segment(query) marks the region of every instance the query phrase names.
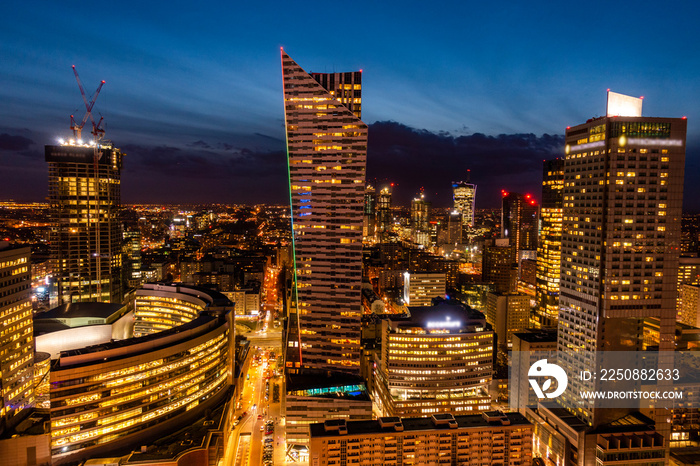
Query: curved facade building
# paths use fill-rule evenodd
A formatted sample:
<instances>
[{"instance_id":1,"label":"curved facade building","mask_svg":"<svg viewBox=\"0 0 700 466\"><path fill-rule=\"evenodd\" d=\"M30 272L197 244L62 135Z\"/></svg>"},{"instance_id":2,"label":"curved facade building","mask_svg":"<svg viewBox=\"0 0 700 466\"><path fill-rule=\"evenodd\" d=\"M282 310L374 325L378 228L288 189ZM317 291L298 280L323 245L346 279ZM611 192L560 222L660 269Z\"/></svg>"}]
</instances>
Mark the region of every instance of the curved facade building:
<instances>
[{"instance_id":1,"label":"curved facade building","mask_svg":"<svg viewBox=\"0 0 700 466\"><path fill-rule=\"evenodd\" d=\"M192 288L178 287L178 291L172 290L173 286L147 284L135 292L135 313L134 336L139 337L163 331L186 323L196 318L198 314L208 306L208 302L202 292Z\"/></svg>"},{"instance_id":2,"label":"curved facade building","mask_svg":"<svg viewBox=\"0 0 700 466\"><path fill-rule=\"evenodd\" d=\"M80 459L136 444L146 435L172 431L177 425L201 411L218 403L232 384L233 356L233 304L221 294L178 285L149 285L137 293L136 300L149 304L142 307L144 314L135 316L137 324L141 323L145 336L62 352L50 376L51 420L51 444L53 464ZM158 316L159 321L150 321L154 314ZM159 332L162 324L170 327ZM197 309L196 313L188 314L190 309Z\"/></svg>"},{"instance_id":3,"label":"curved facade building","mask_svg":"<svg viewBox=\"0 0 700 466\"><path fill-rule=\"evenodd\" d=\"M427 416L440 413L474 413L488 410L490 406L488 387L491 381L493 369L492 363L494 334L481 313L463 305L445 302L431 307L409 307L408 315L392 315L382 322L382 343L381 358L377 360L376 378L376 400L383 415L394 416Z\"/></svg>"}]
</instances>

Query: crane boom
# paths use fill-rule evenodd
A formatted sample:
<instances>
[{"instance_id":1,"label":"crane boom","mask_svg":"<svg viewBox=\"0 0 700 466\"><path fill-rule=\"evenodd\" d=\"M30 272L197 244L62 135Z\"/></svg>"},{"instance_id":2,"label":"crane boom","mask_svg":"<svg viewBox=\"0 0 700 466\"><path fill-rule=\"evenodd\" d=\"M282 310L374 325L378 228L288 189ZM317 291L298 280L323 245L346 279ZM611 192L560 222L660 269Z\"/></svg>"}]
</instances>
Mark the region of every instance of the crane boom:
<instances>
[{"instance_id":1,"label":"crane boom","mask_svg":"<svg viewBox=\"0 0 700 466\"><path fill-rule=\"evenodd\" d=\"M77 140L81 138L82 130L89 117L91 121L93 128L92 132L96 140L99 139L98 135L104 132L100 127L102 119L96 124L92 112L92 110L103 85L106 83L102 80L89 102L75 65L71 65L80 90L81 95L85 104L86 112L80 124L76 123L73 115L71 115L71 127Z\"/></svg>"}]
</instances>

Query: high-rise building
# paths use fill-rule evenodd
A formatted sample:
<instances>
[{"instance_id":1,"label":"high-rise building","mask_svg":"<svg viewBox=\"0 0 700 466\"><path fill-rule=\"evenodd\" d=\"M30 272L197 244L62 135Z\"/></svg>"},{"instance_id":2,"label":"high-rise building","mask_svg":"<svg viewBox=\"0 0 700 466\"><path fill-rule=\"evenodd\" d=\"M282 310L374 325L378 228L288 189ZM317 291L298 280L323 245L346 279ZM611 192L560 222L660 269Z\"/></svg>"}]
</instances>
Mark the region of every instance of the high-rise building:
<instances>
[{"instance_id":1,"label":"high-rise building","mask_svg":"<svg viewBox=\"0 0 700 466\"><path fill-rule=\"evenodd\" d=\"M392 205L392 194L389 187L385 187L380 190L378 198L376 211L377 213L377 227L379 240L383 242L388 239L388 233L392 230L393 218L391 209Z\"/></svg>"},{"instance_id":2,"label":"high-rise building","mask_svg":"<svg viewBox=\"0 0 700 466\"><path fill-rule=\"evenodd\" d=\"M142 266L141 257L141 234L139 230L123 231L123 236L124 240L123 245L124 281L125 287L134 288L139 286L142 282L142 274L141 270Z\"/></svg>"},{"instance_id":3,"label":"high-rise building","mask_svg":"<svg viewBox=\"0 0 700 466\"><path fill-rule=\"evenodd\" d=\"M288 325L287 368L290 372L305 369L359 373L360 355L363 200L364 196L367 146L367 125L360 120L362 72L353 72L310 75L281 50L294 254L294 296Z\"/></svg>"},{"instance_id":4,"label":"high-rise building","mask_svg":"<svg viewBox=\"0 0 700 466\"><path fill-rule=\"evenodd\" d=\"M530 194L510 193L502 190L502 204L501 233L502 238L509 238L511 246L515 249L519 260L521 250L535 250L537 246L538 218L538 207L536 202Z\"/></svg>"},{"instance_id":5,"label":"high-rise building","mask_svg":"<svg viewBox=\"0 0 700 466\"><path fill-rule=\"evenodd\" d=\"M528 295L515 292L506 293L496 292L489 292L487 296L486 313L486 319L489 324L492 325L496 333L498 341L497 346L499 352L506 353L512 344L512 335L516 332L523 331L529 327L530 313L530 299Z\"/></svg>"},{"instance_id":6,"label":"high-rise building","mask_svg":"<svg viewBox=\"0 0 700 466\"><path fill-rule=\"evenodd\" d=\"M463 181L452 183L453 193L454 209L462 215L462 222L464 231L474 227L475 200L476 192L476 185Z\"/></svg>"},{"instance_id":7,"label":"high-rise building","mask_svg":"<svg viewBox=\"0 0 700 466\"><path fill-rule=\"evenodd\" d=\"M649 317L660 318L660 351L673 350L675 326L677 281L687 121L683 118L641 117L641 100L623 96L628 101L635 101L638 110L620 115L610 104L620 100L609 95L608 115L567 129L564 167L563 216L558 347L560 352L559 363L566 370L586 364L594 368L596 354L604 350L640 350L643 337L642 319ZM620 414L611 409L597 409L594 401L582 402L573 396L581 390L594 390L598 381L585 382L572 377L567 390L561 398L563 405L593 428Z\"/></svg>"},{"instance_id":8,"label":"high-rise building","mask_svg":"<svg viewBox=\"0 0 700 466\"><path fill-rule=\"evenodd\" d=\"M487 324L484 314L452 300L443 300L431 306L409 307L409 313L389 315L382 320L381 329L382 347L376 362L375 379L375 406L384 416L426 416L437 413L473 413L490 409L491 398L487 391L492 379L494 332Z\"/></svg>"},{"instance_id":9,"label":"high-rise building","mask_svg":"<svg viewBox=\"0 0 700 466\"><path fill-rule=\"evenodd\" d=\"M562 209L563 201L564 173L564 159L557 158L544 162L540 217L541 227L537 250L536 291L536 323L540 326L556 326L558 317L559 287L561 264Z\"/></svg>"},{"instance_id":10,"label":"high-rise building","mask_svg":"<svg viewBox=\"0 0 700 466\"><path fill-rule=\"evenodd\" d=\"M491 244L485 244L482 259L482 282L493 283L492 290L498 292L512 292L517 290L517 286L518 270L515 250L510 244L508 239L497 239Z\"/></svg>"},{"instance_id":11,"label":"high-rise building","mask_svg":"<svg viewBox=\"0 0 700 466\"><path fill-rule=\"evenodd\" d=\"M431 203L425 200L425 195L421 193L411 201L411 229L414 242L427 246L430 244L430 209Z\"/></svg>"},{"instance_id":12,"label":"high-rise building","mask_svg":"<svg viewBox=\"0 0 700 466\"><path fill-rule=\"evenodd\" d=\"M375 239L376 230L376 221L377 217L376 212L376 191L373 186L368 184L365 189L364 200L363 232L363 239Z\"/></svg>"},{"instance_id":13,"label":"high-rise building","mask_svg":"<svg viewBox=\"0 0 700 466\"><path fill-rule=\"evenodd\" d=\"M33 357L34 353L31 293L30 247L13 247L7 242L0 242L0 326L3 330L0 335L0 431L13 426L21 410L34 404Z\"/></svg>"},{"instance_id":14,"label":"high-rise building","mask_svg":"<svg viewBox=\"0 0 700 466\"><path fill-rule=\"evenodd\" d=\"M404 274L404 291L403 300L406 305L415 306L431 306L432 299L444 297L446 290L446 274L438 272L416 272L406 271Z\"/></svg>"},{"instance_id":15,"label":"high-rise building","mask_svg":"<svg viewBox=\"0 0 700 466\"><path fill-rule=\"evenodd\" d=\"M48 196L51 212L51 257L56 278L58 304L86 301L96 301L121 303L123 299L122 272L122 239L119 215L121 205L120 178L123 153L109 143L103 142L96 145L78 144L74 142L57 145L46 145L45 150L45 159L49 166L49 185Z\"/></svg>"}]
</instances>

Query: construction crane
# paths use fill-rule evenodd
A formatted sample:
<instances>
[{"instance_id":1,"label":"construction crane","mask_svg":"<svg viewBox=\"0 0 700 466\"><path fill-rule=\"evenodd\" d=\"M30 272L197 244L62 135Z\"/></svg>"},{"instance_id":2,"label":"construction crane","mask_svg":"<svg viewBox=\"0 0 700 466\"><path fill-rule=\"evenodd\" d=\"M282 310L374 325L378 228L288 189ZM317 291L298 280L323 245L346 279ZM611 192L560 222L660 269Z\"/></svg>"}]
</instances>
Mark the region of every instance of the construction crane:
<instances>
[{"instance_id":1,"label":"construction crane","mask_svg":"<svg viewBox=\"0 0 700 466\"><path fill-rule=\"evenodd\" d=\"M103 117L96 123L92 111L96 100L105 81L101 81L97 89L89 101L86 94L80 79L75 64L72 68L82 96L85 105L86 111L80 124L76 122L73 115L71 115L71 128L73 131L76 143L81 144L81 138L82 130L89 117L92 124L93 146L93 182L94 206L87 202L88 212L88 234L89 236L90 222L94 224L95 243L96 249L91 255L94 260L97 284L96 285L97 300L102 302L102 259L106 258L111 261L111 249L108 254L102 254L100 228L101 218L100 199L99 195L100 191L99 162L101 149L99 143L104 135L104 130L101 126ZM92 287L90 284L90 297L92 300ZM107 216L108 222L112 220Z\"/></svg>"},{"instance_id":2,"label":"construction crane","mask_svg":"<svg viewBox=\"0 0 700 466\"><path fill-rule=\"evenodd\" d=\"M75 66L75 65L71 65L76 79L86 108L86 112L80 124L77 123L73 115L70 116L71 120L71 125L70 127L73 132L76 141L81 139L82 130L88 118L90 118L93 129L92 133L96 144L101 139L104 134L104 129L101 128L102 116L97 124L92 114L92 110L103 85L106 84L104 80L101 81L97 89L90 100L89 102Z\"/></svg>"}]
</instances>

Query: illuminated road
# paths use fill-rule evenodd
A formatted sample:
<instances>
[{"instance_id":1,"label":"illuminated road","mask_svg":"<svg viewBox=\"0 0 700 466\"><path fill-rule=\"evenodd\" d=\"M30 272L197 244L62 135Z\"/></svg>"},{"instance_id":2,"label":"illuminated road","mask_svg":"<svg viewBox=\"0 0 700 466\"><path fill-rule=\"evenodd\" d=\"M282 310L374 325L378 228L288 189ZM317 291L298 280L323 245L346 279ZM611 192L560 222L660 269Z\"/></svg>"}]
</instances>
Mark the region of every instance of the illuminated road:
<instances>
[{"instance_id":1,"label":"illuminated road","mask_svg":"<svg viewBox=\"0 0 700 466\"><path fill-rule=\"evenodd\" d=\"M252 466L263 465L263 453L264 433L261 429L268 418L276 422L272 445L274 446L274 464L284 464L285 451L284 434L278 423L281 419L281 402L272 403L273 391L272 387L274 383L280 384L280 397L283 396L284 390L281 377L272 377L269 393L269 401L265 400L266 370L269 375L273 375L273 370L267 367L276 367L276 360L282 349L282 334L280 329L273 329L272 312L266 312L260 329L245 336L250 342L248 373L243 375L247 379L245 383L239 400L241 404L234 415L236 419L246 411L247 414L235 428L231 434L229 447L223 463L226 466ZM275 352L275 359L268 358L271 352Z\"/></svg>"}]
</instances>

